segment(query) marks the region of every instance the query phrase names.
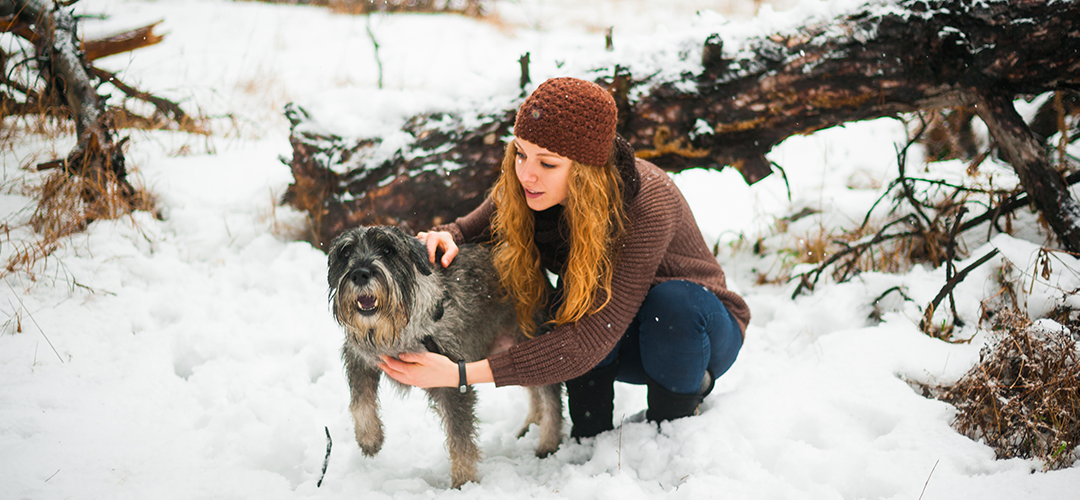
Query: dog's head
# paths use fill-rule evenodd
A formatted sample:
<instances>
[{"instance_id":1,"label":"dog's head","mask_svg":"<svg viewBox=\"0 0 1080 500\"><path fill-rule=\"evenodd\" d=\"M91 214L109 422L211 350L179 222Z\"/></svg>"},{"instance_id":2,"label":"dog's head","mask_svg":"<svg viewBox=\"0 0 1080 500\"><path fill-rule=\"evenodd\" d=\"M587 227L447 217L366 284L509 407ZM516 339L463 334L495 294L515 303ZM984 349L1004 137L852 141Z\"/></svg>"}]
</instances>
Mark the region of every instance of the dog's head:
<instances>
[{"instance_id":1,"label":"dog's head","mask_svg":"<svg viewBox=\"0 0 1080 500\"><path fill-rule=\"evenodd\" d=\"M330 287L330 300L335 318L359 344L370 343L376 346L388 346L407 323L417 290L419 277L430 275L432 271L424 244L394 226L357 227L344 232L334 240L328 253L328 283Z\"/></svg>"}]
</instances>

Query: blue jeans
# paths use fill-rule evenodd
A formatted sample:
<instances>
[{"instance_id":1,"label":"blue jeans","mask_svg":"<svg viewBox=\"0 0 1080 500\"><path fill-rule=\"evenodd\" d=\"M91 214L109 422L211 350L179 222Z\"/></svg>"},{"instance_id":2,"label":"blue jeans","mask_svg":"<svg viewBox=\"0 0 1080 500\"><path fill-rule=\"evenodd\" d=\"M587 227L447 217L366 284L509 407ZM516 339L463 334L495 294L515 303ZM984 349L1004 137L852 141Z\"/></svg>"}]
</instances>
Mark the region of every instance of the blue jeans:
<instances>
[{"instance_id":1,"label":"blue jeans","mask_svg":"<svg viewBox=\"0 0 1080 500\"><path fill-rule=\"evenodd\" d=\"M606 367L617 360L619 364L616 380L633 384L645 384L649 377L672 392L688 394L699 392L707 368L716 380L732 366L742 345L742 335L737 322L714 294L702 286L688 281L668 281L655 286L650 290L637 314L616 346L595 368Z\"/></svg>"}]
</instances>

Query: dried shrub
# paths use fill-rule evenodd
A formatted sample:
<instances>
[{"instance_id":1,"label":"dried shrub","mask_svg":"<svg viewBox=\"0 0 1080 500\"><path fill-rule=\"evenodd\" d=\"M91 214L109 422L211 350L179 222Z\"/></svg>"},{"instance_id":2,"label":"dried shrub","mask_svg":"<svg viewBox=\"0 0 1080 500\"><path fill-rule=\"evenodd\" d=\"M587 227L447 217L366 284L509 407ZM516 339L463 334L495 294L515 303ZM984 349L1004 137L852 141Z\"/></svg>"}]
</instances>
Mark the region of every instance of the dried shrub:
<instances>
[{"instance_id":1,"label":"dried shrub","mask_svg":"<svg viewBox=\"0 0 1080 500\"><path fill-rule=\"evenodd\" d=\"M23 270L34 280L33 270L59 248L62 239L85 229L91 221L106 219L115 219L129 214L134 210L156 213L156 199L143 189L135 189L132 195L127 193L111 172L107 172L97 177L79 176L60 168L47 176L41 184L27 189L27 194L39 201L28 223L37 236L29 240L15 241L9 237L7 244L11 251L0 275ZM14 229L4 225L5 230Z\"/></svg>"},{"instance_id":2,"label":"dried shrub","mask_svg":"<svg viewBox=\"0 0 1080 500\"><path fill-rule=\"evenodd\" d=\"M323 7L328 7L333 12L345 14L368 14L374 12L399 13L448 13L459 14L474 17L484 17L494 10L493 5L495 0L335 0L252 0L265 3L297 5L307 5Z\"/></svg>"},{"instance_id":3,"label":"dried shrub","mask_svg":"<svg viewBox=\"0 0 1080 500\"><path fill-rule=\"evenodd\" d=\"M925 146L927 158L931 161L942 161L954 159L974 159L978 153L978 143L971 123L976 114L970 109L963 107L949 109L933 110L926 112L928 125L926 132L921 138L920 142Z\"/></svg>"},{"instance_id":4,"label":"dried shrub","mask_svg":"<svg viewBox=\"0 0 1080 500\"><path fill-rule=\"evenodd\" d=\"M373 12L380 12L399 13L403 12L420 13L449 13L460 14L472 17L483 17L493 10L491 0L384 0L380 1L362 0L325 0L327 5L335 12L355 14L367 14Z\"/></svg>"},{"instance_id":5,"label":"dried shrub","mask_svg":"<svg viewBox=\"0 0 1080 500\"><path fill-rule=\"evenodd\" d=\"M1066 327L1053 329L1033 323L1023 314L1009 307L993 315L997 340L982 349L979 362L954 386L945 391L941 398L959 409L953 425L958 431L975 440L981 440L994 449L998 458L1025 458L1041 460L1046 471L1070 467L1078 458L1077 446L1080 441L1080 356L1075 339Z\"/></svg>"}]
</instances>

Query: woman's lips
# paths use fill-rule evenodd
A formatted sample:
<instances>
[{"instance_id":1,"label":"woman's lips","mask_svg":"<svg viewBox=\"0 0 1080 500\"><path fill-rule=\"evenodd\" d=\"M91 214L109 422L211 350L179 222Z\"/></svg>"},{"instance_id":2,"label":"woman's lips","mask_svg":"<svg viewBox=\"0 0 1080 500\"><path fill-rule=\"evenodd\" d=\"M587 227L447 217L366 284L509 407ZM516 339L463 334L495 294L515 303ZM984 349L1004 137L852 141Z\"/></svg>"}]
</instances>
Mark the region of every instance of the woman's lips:
<instances>
[{"instance_id":1,"label":"woman's lips","mask_svg":"<svg viewBox=\"0 0 1080 500\"><path fill-rule=\"evenodd\" d=\"M534 199L541 197L541 196L545 193L541 192L532 191L528 189L524 189L527 198Z\"/></svg>"}]
</instances>

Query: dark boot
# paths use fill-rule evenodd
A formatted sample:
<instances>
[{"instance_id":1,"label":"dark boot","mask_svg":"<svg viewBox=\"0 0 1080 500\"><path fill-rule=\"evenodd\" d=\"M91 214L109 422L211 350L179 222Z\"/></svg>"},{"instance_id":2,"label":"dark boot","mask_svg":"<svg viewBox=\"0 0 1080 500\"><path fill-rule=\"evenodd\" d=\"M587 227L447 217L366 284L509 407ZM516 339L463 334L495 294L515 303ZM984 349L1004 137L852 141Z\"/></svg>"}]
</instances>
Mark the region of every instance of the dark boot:
<instances>
[{"instance_id":1,"label":"dark boot","mask_svg":"<svg viewBox=\"0 0 1080 500\"><path fill-rule=\"evenodd\" d=\"M710 371L706 370L699 392L686 394L670 392L659 383L650 378L647 381L648 392L647 397L648 407L645 416L648 421L659 422L672 420L696 414L698 409L704 398L714 388L714 380Z\"/></svg>"},{"instance_id":2,"label":"dark boot","mask_svg":"<svg viewBox=\"0 0 1080 500\"><path fill-rule=\"evenodd\" d=\"M566 382L568 398L569 411L572 422L571 437L577 439L591 437L614 428L612 422L614 403L614 389L613 385L618 371L618 361L609 365L594 369L581 376Z\"/></svg>"}]
</instances>

